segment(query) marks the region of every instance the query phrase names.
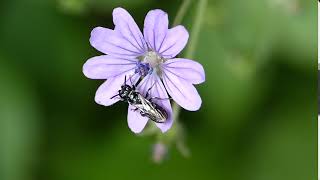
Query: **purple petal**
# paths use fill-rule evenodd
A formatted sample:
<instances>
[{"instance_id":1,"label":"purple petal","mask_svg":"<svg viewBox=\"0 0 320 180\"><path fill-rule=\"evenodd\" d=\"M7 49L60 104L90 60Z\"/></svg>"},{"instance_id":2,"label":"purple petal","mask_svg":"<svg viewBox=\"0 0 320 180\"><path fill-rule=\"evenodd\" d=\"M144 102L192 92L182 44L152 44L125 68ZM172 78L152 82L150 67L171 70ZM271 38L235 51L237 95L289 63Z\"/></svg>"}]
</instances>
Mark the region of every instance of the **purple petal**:
<instances>
[{"instance_id":1,"label":"purple petal","mask_svg":"<svg viewBox=\"0 0 320 180\"><path fill-rule=\"evenodd\" d=\"M83 68L83 72L86 77L93 79L107 79L129 71L135 68L137 60L133 59L126 59L118 58L107 55L101 55L103 56L98 56L91 58L84 64Z\"/></svg>"},{"instance_id":2,"label":"purple petal","mask_svg":"<svg viewBox=\"0 0 320 180\"><path fill-rule=\"evenodd\" d=\"M199 109L201 106L202 101L196 89L192 84L181 77L178 76L174 74L169 71L163 71L163 81L166 88L168 92L173 99L175 101L182 107L187 110L191 111L195 111Z\"/></svg>"},{"instance_id":3,"label":"purple petal","mask_svg":"<svg viewBox=\"0 0 320 180\"><path fill-rule=\"evenodd\" d=\"M148 118L144 117L140 115L139 111L134 111L135 108L133 106L129 105L128 110L128 114L127 118L128 122L128 125L132 132L136 133L140 133L144 128L148 121Z\"/></svg>"},{"instance_id":4,"label":"purple petal","mask_svg":"<svg viewBox=\"0 0 320 180\"><path fill-rule=\"evenodd\" d=\"M157 9L156 10L152 10L147 13L144 23L144 35L145 39L147 42L149 47L156 51L160 50L161 45L163 42L168 30L168 15L164 11Z\"/></svg>"},{"instance_id":5,"label":"purple petal","mask_svg":"<svg viewBox=\"0 0 320 180\"><path fill-rule=\"evenodd\" d=\"M145 52L139 48L138 48L132 44L126 39L118 32L107 28L99 27L95 27L91 32L90 42L92 46L101 52L114 56L121 57L135 57L139 56Z\"/></svg>"},{"instance_id":6,"label":"purple petal","mask_svg":"<svg viewBox=\"0 0 320 180\"><path fill-rule=\"evenodd\" d=\"M132 74L134 75L127 75L126 80L127 78L126 84L130 85L131 86L135 85L139 80L140 79L140 75L136 73Z\"/></svg>"},{"instance_id":7,"label":"purple petal","mask_svg":"<svg viewBox=\"0 0 320 180\"><path fill-rule=\"evenodd\" d=\"M179 58L174 58L176 59L170 59L166 61L163 65L164 71L169 71L177 76L178 76L193 84L199 84L204 82L205 80L205 73L203 68L201 64L197 62L192 60Z\"/></svg>"},{"instance_id":8,"label":"purple petal","mask_svg":"<svg viewBox=\"0 0 320 180\"><path fill-rule=\"evenodd\" d=\"M151 87L150 91L149 92L149 97L152 98L151 101L162 107L166 112L168 116L167 121L164 123L156 123L156 125L163 133L170 129L173 123L172 114L172 110L169 98L164 86L160 79L156 73L153 73L153 74L146 76L141 82L138 87L141 93L145 95L150 87Z\"/></svg>"},{"instance_id":9,"label":"purple petal","mask_svg":"<svg viewBox=\"0 0 320 180\"><path fill-rule=\"evenodd\" d=\"M179 25L175 27L168 30L168 31L160 49L159 52L164 58L172 58L174 57L181 52L187 43L189 36L188 32L183 26Z\"/></svg>"},{"instance_id":10,"label":"purple petal","mask_svg":"<svg viewBox=\"0 0 320 180\"><path fill-rule=\"evenodd\" d=\"M118 94L118 91L123 83L124 83L125 76L129 76L129 74L133 74L133 71L126 73L124 73L115 77L110 78L101 85L96 92L95 99L96 103L101 104L99 105L109 106L120 100L120 98L119 97L115 97L111 99L111 97L116 96L114 95Z\"/></svg>"},{"instance_id":11,"label":"purple petal","mask_svg":"<svg viewBox=\"0 0 320 180\"><path fill-rule=\"evenodd\" d=\"M113 11L113 20L115 27L115 31L119 32L119 34L121 34L124 39L126 39L128 44L130 44L140 50L140 52L146 52L147 50L147 46L142 34L139 28L132 17L125 9L121 8L115 8Z\"/></svg>"}]
</instances>

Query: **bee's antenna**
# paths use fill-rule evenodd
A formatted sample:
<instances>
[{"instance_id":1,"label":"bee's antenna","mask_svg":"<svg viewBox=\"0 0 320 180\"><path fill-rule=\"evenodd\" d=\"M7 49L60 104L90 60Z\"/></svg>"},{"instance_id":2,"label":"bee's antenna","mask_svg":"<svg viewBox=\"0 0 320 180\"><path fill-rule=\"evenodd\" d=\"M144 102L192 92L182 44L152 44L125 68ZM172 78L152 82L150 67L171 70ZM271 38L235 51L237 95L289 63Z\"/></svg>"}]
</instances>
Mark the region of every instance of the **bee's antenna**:
<instances>
[{"instance_id":1,"label":"bee's antenna","mask_svg":"<svg viewBox=\"0 0 320 180\"><path fill-rule=\"evenodd\" d=\"M141 81L142 77L139 77L136 82L134 86L136 86L136 88Z\"/></svg>"},{"instance_id":2,"label":"bee's antenna","mask_svg":"<svg viewBox=\"0 0 320 180\"><path fill-rule=\"evenodd\" d=\"M124 85L126 85L126 74L125 76Z\"/></svg>"},{"instance_id":3,"label":"bee's antenna","mask_svg":"<svg viewBox=\"0 0 320 180\"><path fill-rule=\"evenodd\" d=\"M109 99L112 99L119 95L120 94L117 94L113 96Z\"/></svg>"}]
</instances>

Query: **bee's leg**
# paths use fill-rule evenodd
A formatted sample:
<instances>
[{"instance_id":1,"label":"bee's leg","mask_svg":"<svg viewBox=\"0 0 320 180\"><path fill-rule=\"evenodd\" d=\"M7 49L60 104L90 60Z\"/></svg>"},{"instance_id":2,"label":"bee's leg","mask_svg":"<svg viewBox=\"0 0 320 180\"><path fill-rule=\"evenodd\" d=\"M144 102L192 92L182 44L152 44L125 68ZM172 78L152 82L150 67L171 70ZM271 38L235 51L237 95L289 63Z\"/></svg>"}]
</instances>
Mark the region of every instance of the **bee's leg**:
<instances>
[{"instance_id":1,"label":"bee's leg","mask_svg":"<svg viewBox=\"0 0 320 180\"><path fill-rule=\"evenodd\" d=\"M149 93L149 92L151 89L151 87L147 90L146 94L146 98L147 100L150 94Z\"/></svg>"},{"instance_id":2,"label":"bee's leg","mask_svg":"<svg viewBox=\"0 0 320 180\"><path fill-rule=\"evenodd\" d=\"M144 117L146 116L146 113L141 111L140 114L143 118Z\"/></svg>"},{"instance_id":3,"label":"bee's leg","mask_svg":"<svg viewBox=\"0 0 320 180\"><path fill-rule=\"evenodd\" d=\"M155 84L157 82L154 82L151 87L147 90L146 95L147 100L150 94L149 93L152 88Z\"/></svg>"},{"instance_id":4,"label":"bee's leg","mask_svg":"<svg viewBox=\"0 0 320 180\"><path fill-rule=\"evenodd\" d=\"M134 109L130 109L135 112L136 110L137 112L138 108L132 108Z\"/></svg>"}]
</instances>

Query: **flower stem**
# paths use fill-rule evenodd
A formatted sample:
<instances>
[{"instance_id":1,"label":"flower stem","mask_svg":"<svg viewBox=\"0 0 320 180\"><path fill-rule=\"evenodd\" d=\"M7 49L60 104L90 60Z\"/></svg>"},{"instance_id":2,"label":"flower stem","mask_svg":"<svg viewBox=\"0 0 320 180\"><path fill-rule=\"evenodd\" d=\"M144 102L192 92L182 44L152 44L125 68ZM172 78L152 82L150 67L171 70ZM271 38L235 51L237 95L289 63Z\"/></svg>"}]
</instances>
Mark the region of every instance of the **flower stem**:
<instances>
[{"instance_id":1,"label":"flower stem","mask_svg":"<svg viewBox=\"0 0 320 180\"><path fill-rule=\"evenodd\" d=\"M199 0L198 3L196 14L193 25L191 30L191 34L188 47L185 54L186 54L186 58L192 59L194 55L196 47L200 32L203 19L207 4L207 0ZM182 19L185 14L187 9L190 4L191 0L184 0L178 12L174 22L174 25L181 23ZM173 105L173 120L177 122L179 114L181 109L178 104L174 102Z\"/></svg>"},{"instance_id":2,"label":"flower stem","mask_svg":"<svg viewBox=\"0 0 320 180\"><path fill-rule=\"evenodd\" d=\"M207 4L207 0L199 0L198 3L196 14L191 32L189 43L189 45L185 54L186 58L193 58L198 40L201 28L201 27Z\"/></svg>"},{"instance_id":3,"label":"flower stem","mask_svg":"<svg viewBox=\"0 0 320 180\"><path fill-rule=\"evenodd\" d=\"M187 11L187 9L188 9L191 2L191 0L183 0L182 4L180 5L179 9L175 18L172 26L176 26L180 24L181 24L182 21Z\"/></svg>"}]
</instances>

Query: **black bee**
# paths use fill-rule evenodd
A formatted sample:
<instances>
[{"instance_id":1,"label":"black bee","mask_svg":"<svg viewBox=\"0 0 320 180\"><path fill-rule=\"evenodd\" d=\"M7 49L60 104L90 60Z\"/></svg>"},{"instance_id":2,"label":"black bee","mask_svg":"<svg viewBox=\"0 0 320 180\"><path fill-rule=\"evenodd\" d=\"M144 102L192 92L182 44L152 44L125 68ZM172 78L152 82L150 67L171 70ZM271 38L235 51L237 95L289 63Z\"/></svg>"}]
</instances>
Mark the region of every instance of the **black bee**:
<instances>
[{"instance_id":1,"label":"black bee","mask_svg":"<svg viewBox=\"0 0 320 180\"><path fill-rule=\"evenodd\" d=\"M152 87L149 88L145 97L140 93L136 90L136 84L135 86L131 82L132 86L126 84L126 78L125 76L125 81L121 88L116 95L111 98L113 98L117 96L119 96L121 100L122 101L126 102L134 107L135 107L134 111L139 111L142 117L147 117L151 120L158 123L163 123L167 121L168 115L166 111L162 107L155 103L151 101L151 97L150 99L148 99L149 93Z\"/></svg>"}]
</instances>

